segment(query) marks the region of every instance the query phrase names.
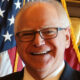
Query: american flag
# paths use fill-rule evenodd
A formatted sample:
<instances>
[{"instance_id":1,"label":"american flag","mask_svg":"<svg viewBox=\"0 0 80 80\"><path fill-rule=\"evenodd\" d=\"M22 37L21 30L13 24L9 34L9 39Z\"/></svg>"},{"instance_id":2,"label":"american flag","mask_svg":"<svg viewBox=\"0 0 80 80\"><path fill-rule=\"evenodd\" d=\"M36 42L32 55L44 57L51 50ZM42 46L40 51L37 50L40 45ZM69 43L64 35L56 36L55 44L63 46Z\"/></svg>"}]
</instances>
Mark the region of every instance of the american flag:
<instances>
[{"instance_id":1,"label":"american flag","mask_svg":"<svg viewBox=\"0 0 80 80\"><path fill-rule=\"evenodd\" d=\"M0 77L3 76L7 75L8 74L13 72L13 69L15 60L15 56L17 51L16 50L16 42L14 36L14 28L13 30L14 26L14 22L16 14L23 5L23 0L0 0ZM23 67L23 65L21 60L19 57L18 64L18 70L17 71L21 70ZM24 1L27 2L27 0Z\"/></svg>"}]
</instances>

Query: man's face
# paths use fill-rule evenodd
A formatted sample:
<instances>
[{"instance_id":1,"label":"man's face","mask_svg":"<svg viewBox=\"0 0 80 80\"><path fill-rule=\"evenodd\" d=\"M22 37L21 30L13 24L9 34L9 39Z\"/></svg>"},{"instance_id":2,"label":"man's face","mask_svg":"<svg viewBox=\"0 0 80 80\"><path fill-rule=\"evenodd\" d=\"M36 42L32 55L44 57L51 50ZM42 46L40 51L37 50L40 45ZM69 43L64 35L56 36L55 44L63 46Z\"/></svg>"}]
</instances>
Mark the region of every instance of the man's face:
<instances>
[{"instance_id":1,"label":"man's face","mask_svg":"<svg viewBox=\"0 0 80 80\"><path fill-rule=\"evenodd\" d=\"M21 42L17 36L16 35L17 48L20 56L26 65L31 68L35 71L37 71L38 74L43 77L51 73L52 72L53 72L61 65L64 60L64 52L67 47L68 43L68 40L66 38L67 35L67 31L65 30L60 30L62 31L58 31L57 37L50 39L42 39L39 33L36 33L35 38L34 40L26 42ZM33 6L26 11L25 10L22 16L20 21L19 21L17 26L19 26L18 29L19 30L15 33L25 31L30 31L34 30L36 31L52 27L52 28L59 27L59 19L58 14L55 9L55 8L47 4L46 3L46 7L45 4L35 4L37 5Z\"/></svg>"}]
</instances>

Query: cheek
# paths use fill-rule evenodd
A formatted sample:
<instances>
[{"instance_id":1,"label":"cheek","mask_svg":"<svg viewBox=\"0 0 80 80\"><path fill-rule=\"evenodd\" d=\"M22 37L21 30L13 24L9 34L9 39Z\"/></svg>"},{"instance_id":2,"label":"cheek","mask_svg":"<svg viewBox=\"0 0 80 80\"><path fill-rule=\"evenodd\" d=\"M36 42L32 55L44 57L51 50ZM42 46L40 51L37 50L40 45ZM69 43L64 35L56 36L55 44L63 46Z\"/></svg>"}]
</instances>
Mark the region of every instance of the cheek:
<instances>
[{"instance_id":1,"label":"cheek","mask_svg":"<svg viewBox=\"0 0 80 80\"><path fill-rule=\"evenodd\" d=\"M21 58L25 57L26 53L25 52L27 51L25 50L29 48L27 48L29 45L29 43L17 42L17 49L19 54Z\"/></svg>"},{"instance_id":2,"label":"cheek","mask_svg":"<svg viewBox=\"0 0 80 80\"><path fill-rule=\"evenodd\" d=\"M66 46L66 37L64 31L62 33L60 32L58 33L58 37L56 38L56 42L59 49L63 49L64 50Z\"/></svg>"},{"instance_id":3,"label":"cheek","mask_svg":"<svg viewBox=\"0 0 80 80\"><path fill-rule=\"evenodd\" d=\"M49 43L52 47L53 49L54 51L55 49L56 54L54 55L58 56L59 54L59 56L64 55L64 53L66 45L65 46L66 42L65 35L61 34L60 34L55 38L50 40Z\"/></svg>"},{"instance_id":4,"label":"cheek","mask_svg":"<svg viewBox=\"0 0 80 80\"><path fill-rule=\"evenodd\" d=\"M56 40L55 38L53 42L53 40L49 43L52 44L53 48L56 48L54 49L55 51L55 61L57 65L62 64L59 62L63 62L64 58L65 45L65 42L63 45L63 40L58 38L56 38Z\"/></svg>"},{"instance_id":5,"label":"cheek","mask_svg":"<svg viewBox=\"0 0 80 80\"><path fill-rule=\"evenodd\" d=\"M65 35L61 34L60 33L60 37L59 35L56 41L58 42L56 42L57 44L57 57L61 60L59 61L64 60L64 54L66 47L66 39Z\"/></svg>"}]
</instances>

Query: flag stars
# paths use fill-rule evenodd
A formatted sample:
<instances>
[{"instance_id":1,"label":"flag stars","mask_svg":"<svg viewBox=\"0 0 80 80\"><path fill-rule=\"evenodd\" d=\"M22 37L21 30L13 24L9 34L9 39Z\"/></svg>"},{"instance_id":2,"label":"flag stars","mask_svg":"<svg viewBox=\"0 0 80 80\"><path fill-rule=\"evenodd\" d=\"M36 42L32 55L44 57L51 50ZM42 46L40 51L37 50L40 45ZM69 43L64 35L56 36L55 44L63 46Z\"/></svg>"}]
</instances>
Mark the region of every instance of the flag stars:
<instances>
[{"instance_id":1,"label":"flag stars","mask_svg":"<svg viewBox=\"0 0 80 80\"><path fill-rule=\"evenodd\" d=\"M3 14L5 11L6 10L1 10L1 7L0 10L0 16L3 17L4 17Z\"/></svg>"},{"instance_id":2,"label":"flag stars","mask_svg":"<svg viewBox=\"0 0 80 80\"><path fill-rule=\"evenodd\" d=\"M10 22L10 27L13 23L14 25L14 16L13 16L9 19L8 19Z\"/></svg>"},{"instance_id":3,"label":"flag stars","mask_svg":"<svg viewBox=\"0 0 80 80\"><path fill-rule=\"evenodd\" d=\"M19 2L19 0L15 3L14 4L16 5L16 9L20 8L18 9L20 9L21 2Z\"/></svg>"},{"instance_id":4,"label":"flag stars","mask_svg":"<svg viewBox=\"0 0 80 80\"><path fill-rule=\"evenodd\" d=\"M8 30L7 33L5 35L1 35L6 39L4 41L6 42L8 39L11 43L11 38L13 35L14 34L9 34Z\"/></svg>"}]
</instances>

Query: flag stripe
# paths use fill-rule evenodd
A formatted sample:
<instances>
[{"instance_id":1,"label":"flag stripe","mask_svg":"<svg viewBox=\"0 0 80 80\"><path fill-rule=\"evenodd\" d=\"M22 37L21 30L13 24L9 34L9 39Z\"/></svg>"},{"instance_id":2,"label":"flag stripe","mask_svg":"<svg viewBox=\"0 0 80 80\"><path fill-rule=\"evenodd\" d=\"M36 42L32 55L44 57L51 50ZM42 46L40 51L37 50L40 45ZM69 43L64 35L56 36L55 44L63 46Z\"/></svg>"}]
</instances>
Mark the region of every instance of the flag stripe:
<instances>
[{"instance_id":1,"label":"flag stripe","mask_svg":"<svg viewBox=\"0 0 80 80\"><path fill-rule=\"evenodd\" d=\"M8 51L3 51L5 52L0 53L0 77L3 76L7 75L8 74L12 73L12 69L11 62L9 58Z\"/></svg>"},{"instance_id":2,"label":"flag stripe","mask_svg":"<svg viewBox=\"0 0 80 80\"><path fill-rule=\"evenodd\" d=\"M9 49L8 52L11 63L13 69L14 67L15 60L16 52L16 47Z\"/></svg>"}]
</instances>

